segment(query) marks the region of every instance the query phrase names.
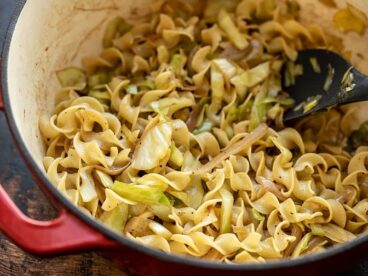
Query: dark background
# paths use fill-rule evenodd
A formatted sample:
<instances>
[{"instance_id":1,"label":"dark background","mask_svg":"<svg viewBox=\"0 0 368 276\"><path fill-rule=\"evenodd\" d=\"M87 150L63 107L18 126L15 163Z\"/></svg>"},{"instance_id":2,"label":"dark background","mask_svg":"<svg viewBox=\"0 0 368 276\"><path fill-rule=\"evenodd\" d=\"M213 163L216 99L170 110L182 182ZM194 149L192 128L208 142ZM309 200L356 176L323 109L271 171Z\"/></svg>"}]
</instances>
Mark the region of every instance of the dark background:
<instances>
[{"instance_id":1,"label":"dark background","mask_svg":"<svg viewBox=\"0 0 368 276\"><path fill-rule=\"evenodd\" d=\"M50 258L44 259L35 257L25 253L0 233L0 275L12 275L16 276L21 275L127 275L120 271L110 262L94 253L87 253ZM49 205L47 200L35 184L33 180L14 146L12 139L7 127L4 114L0 113L0 182L7 190L22 211L30 217L42 220L46 220L54 217L56 213L54 209ZM0 0L0 54L5 37L7 28L17 2L16 0ZM348 271L340 274L344 276L368 275L368 260L365 260ZM32 32L32 26L30 26L30 36ZM351 260L352 264L356 263L356 260Z\"/></svg>"}]
</instances>

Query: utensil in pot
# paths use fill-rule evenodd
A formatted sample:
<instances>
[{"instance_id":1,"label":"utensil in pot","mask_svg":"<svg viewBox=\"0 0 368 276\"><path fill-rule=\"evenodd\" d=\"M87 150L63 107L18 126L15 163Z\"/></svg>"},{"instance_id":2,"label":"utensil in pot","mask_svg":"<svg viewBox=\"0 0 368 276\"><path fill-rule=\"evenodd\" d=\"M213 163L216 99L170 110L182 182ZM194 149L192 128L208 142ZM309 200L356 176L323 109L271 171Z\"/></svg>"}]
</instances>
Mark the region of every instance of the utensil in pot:
<instances>
[{"instance_id":1,"label":"utensil in pot","mask_svg":"<svg viewBox=\"0 0 368 276\"><path fill-rule=\"evenodd\" d=\"M314 113L320 111L326 110L335 106L361 101L368 100L368 77L364 75L352 66L351 64L338 54L328 50L322 49L307 49L299 52L297 61L295 62L296 66L302 66L302 73L290 82L292 72L286 67L284 71L284 88L295 101L294 107L285 113L284 121L288 121L300 118Z\"/></svg>"},{"instance_id":2,"label":"utensil in pot","mask_svg":"<svg viewBox=\"0 0 368 276\"><path fill-rule=\"evenodd\" d=\"M131 241L127 238L108 229L85 214L59 193L56 187L48 180L40 166L37 154L38 140L32 131L26 132L23 124L28 123L29 128L37 129L29 118L40 110L40 102L46 104L53 100L49 80L56 67L61 65L55 61L60 49L71 52L61 57L64 65L70 61L67 57L72 56L76 48L81 47L84 52L87 44L95 48L97 43L84 43L85 38L100 40L100 38L91 31L93 23L103 22L103 13L110 17L118 12L126 13L135 7L149 8L149 0L114 1L124 6L119 12L106 3L111 1L69 0L29 0L20 1L7 36L2 65L2 84L5 109L9 125L19 150L39 184L60 208L69 211L60 211L61 218L45 223L31 220L20 213L4 191L0 188L0 211L0 228L23 248L28 251L44 255L65 253L93 248L104 249L106 256L137 274L148 275L157 275L190 274L195 275L207 273L213 275L221 274L242 275L249 273L256 275L299 273L328 275L364 255L368 248L368 236L363 236L341 246L329 249L322 253L293 260L288 259L262 264L245 264L233 265L211 262L204 262L197 258L187 258L166 254ZM38 86L32 81L36 79L48 87ZM80 11L71 11L76 4L80 7ZM100 4L99 9L91 7L91 3ZM118 248L108 240L115 240ZM78 22L77 26L69 26L74 22ZM32 25L32 35L28 32ZM23 232L23 227L28 227L28 230Z\"/></svg>"}]
</instances>

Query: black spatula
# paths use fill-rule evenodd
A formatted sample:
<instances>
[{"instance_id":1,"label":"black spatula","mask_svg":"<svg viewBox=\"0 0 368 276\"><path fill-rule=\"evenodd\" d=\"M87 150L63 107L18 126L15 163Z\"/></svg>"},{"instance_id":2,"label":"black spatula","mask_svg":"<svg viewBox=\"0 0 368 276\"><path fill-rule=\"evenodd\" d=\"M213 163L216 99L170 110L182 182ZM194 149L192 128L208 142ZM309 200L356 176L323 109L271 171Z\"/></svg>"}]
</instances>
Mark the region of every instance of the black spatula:
<instances>
[{"instance_id":1,"label":"black spatula","mask_svg":"<svg viewBox=\"0 0 368 276\"><path fill-rule=\"evenodd\" d=\"M285 113L284 117L284 121L289 121L303 117L319 111L323 111L335 106L360 101L368 100L368 77L364 75L357 70L348 62L338 54L324 49L309 49L300 51L296 64L302 65L303 69L303 74L295 78L295 83L289 87L285 85L286 81L284 76L284 90L288 92L295 101L295 106Z\"/></svg>"}]
</instances>

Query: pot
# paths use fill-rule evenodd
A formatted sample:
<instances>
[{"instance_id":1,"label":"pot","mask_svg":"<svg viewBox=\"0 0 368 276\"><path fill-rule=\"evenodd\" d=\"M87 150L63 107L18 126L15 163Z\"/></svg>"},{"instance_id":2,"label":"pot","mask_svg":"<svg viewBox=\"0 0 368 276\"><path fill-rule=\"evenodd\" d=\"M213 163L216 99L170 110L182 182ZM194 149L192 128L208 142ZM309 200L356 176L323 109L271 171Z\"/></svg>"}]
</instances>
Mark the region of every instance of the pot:
<instances>
[{"instance_id":1,"label":"pot","mask_svg":"<svg viewBox=\"0 0 368 276\"><path fill-rule=\"evenodd\" d=\"M98 54L101 50L100 44L105 25L110 17L119 14L133 21L149 13L152 0L117 1L111 0L27 0L20 0L10 25L2 57L2 95L4 102L0 102L0 107L6 114L7 120L17 146L36 181L59 211L59 216L52 221L42 222L31 219L22 214L0 185L0 228L4 233L24 250L37 255L46 256L91 250L97 250L133 274L163 275L182 274L198 274L203 273L220 274L229 273L236 274L253 273L262 275L269 273L298 273L330 274L350 264L354 260L359 260L368 249L368 235L362 236L346 244L326 250L325 252L293 260L272 261L265 264L250 264L234 265L206 262L195 259L170 255L138 244L110 230L80 210L59 193L47 178L42 163L44 149L37 126L39 114L52 111L55 93L59 87L54 72L70 64L79 65L82 56ZM302 20L319 24L331 28L331 12L316 0L302 0ZM347 48L354 47L353 62L358 68L367 73L368 52L365 48L364 40L368 42L368 35L360 37L355 34L348 34L344 36ZM364 0L348 1L368 14L368 3ZM339 6L345 1L337 1Z\"/></svg>"}]
</instances>

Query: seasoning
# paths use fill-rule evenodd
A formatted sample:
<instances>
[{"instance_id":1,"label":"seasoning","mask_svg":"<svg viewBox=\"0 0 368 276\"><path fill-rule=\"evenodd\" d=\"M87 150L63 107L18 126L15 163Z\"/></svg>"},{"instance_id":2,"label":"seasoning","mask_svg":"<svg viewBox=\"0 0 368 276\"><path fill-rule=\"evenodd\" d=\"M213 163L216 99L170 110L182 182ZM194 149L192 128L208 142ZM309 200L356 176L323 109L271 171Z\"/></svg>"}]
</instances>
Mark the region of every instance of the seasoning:
<instances>
[{"instance_id":1,"label":"seasoning","mask_svg":"<svg viewBox=\"0 0 368 276\"><path fill-rule=\"evenodd\" d=\"M326 92L328 92L333 82L334 77L335 73L335 69L329 64L328 65L328 71L326 79L324 84L323 89Z\"/></svg>"},{"instance_id":2,"label":"seasoning","mask_svg":"<svg viewBox=\"0 0 368 276\"><path fill-rule=\"evenodd\" d=\"M313 109L317 106L319 101L322 97L322 95L316 95L314 96L308 97L307 100L301 103L294 108L294 111L298 111L302 109L303 109L303 113L305 113L312 110Z\"/></svg>"},{"instance_id":3,"label":"seasoning","mask_svg":"<svg viewBox=\"0 0 368 276\"><path fill-rule=\"evenodd\" d=\"M321 73L321 69L317 59L316 57L311 57L310 60L310 62L312 66L314 72L319 74Z\"/></svg>"},{"instance_id":4,"label":"seasoning","mask_svg":"<svg viewBox=\"0 0 368 276\"><path fill-rule=\"evenodd\" d=\"M346 72L343 77L341 83L341 89L343 93L347 93L353 90L356 85L354 82L354 75L352 72L353 67L350 67Z\"/></svg>"}]
</instances>

